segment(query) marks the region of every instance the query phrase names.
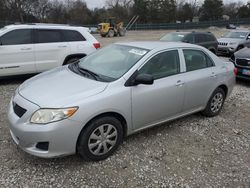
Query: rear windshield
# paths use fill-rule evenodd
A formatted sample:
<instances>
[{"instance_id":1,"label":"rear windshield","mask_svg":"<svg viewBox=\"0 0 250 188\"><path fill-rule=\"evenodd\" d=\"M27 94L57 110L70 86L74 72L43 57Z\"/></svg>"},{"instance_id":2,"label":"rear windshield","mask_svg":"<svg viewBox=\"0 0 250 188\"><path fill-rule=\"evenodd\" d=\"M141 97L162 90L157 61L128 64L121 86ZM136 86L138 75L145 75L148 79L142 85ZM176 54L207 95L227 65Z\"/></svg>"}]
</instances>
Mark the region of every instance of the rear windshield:
<instances>
[{"instance_id":1,"label":"rear windshield","mask_svg":"<svg viewBox=\"0 0 250 188\"><path fill-rule=\"evenodd\" d=\"M167 34L160 39L160 40L170 42L181 42L187 34L188 33L171 33Z\"/></svg>"}]
</instances>

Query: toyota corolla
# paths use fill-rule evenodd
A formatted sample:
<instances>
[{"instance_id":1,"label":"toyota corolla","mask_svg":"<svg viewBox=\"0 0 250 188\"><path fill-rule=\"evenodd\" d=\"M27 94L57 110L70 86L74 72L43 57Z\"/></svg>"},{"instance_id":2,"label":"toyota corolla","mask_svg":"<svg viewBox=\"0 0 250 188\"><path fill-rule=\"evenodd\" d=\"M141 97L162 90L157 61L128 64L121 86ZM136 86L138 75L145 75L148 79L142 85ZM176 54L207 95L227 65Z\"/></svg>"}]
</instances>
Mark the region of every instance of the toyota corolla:
<instances>
[{"instance_id":1,"label":"toyota corolla","mask_svg":"<svg viewBox=\"0 0 250 188\"><path fill-rule=\"evenodd\" d=\"M194 113L199 112L209 117L215 116L219 114L226 98L230 95L235 82L234 65L229 62L225 62L205 48L191 44L181 43L155 42L131 42L127 43L119 43L111 45L99 50L75 63L43 73L24 82L16 91L10 102L8 116L10 123L10 133L15 143L26 152L39 157L49 158L79 153L85 160L102 160L111 155L123 141L124 137L147 128Z\"/></svg>"}]
</instances>

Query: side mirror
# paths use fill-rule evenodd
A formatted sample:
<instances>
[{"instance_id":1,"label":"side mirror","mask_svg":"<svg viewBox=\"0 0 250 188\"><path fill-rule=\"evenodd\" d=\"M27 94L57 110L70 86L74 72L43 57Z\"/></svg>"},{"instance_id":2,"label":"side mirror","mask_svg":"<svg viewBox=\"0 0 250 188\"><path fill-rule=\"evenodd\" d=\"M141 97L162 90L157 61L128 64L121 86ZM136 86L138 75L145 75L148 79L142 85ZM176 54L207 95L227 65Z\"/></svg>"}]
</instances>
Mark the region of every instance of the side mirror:
<instances>
[{"instance_id":1,"label":"side mirror","mask_svg":"<svg viewBox=\"0 0 250 188\"><path fill-rule=\"evenodd\" d=\"M247 38L247 40L250 40L250 34Z\"/></svg>"},{"instance_id":2,"label":"side mirror","mask_svg":"<svg viewBox=\"0 0 250 188\"><path fill-rule=\"evenodd\" d=\"M143 84L144 85L152 85L154 83L154 79L152 75L146 74L138 74L135 78L135 85Z\"/></svg>"}]
</instances>

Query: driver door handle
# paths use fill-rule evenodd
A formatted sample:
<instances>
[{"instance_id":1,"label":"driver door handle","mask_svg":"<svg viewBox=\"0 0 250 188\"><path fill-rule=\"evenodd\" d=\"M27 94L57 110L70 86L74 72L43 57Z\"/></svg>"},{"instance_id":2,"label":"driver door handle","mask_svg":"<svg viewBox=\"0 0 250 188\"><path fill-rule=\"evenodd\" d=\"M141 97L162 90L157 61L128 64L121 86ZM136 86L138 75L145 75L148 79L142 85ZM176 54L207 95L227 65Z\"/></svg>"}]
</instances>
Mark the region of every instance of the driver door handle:
<instances>
[{"instance_id":1,"label":"driver door handle","mask_svg":"<svg viewBox=\"0 0 250 188\"><path fill-rule=\"evenodd\" d=\"M179 79L175 85L179 87L183 86L183 85L186 83L180 80Z\"/></svg>"}]
</instances>

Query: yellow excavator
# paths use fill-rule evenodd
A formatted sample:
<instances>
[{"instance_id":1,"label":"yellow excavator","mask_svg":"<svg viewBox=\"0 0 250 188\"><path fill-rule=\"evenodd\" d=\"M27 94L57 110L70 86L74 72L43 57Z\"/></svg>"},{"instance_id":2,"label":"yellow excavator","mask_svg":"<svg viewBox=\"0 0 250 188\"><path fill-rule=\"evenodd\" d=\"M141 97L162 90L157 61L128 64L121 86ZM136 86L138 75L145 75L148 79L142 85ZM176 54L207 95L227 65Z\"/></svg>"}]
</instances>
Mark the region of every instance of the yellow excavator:
<instances>
[{"instance_id":1,"label":"yellow excavator","mask_svg":"<svg viewBox=\"0 0 250 188\"><path fill-rule=\"evenodd\" d=\"M124 28L124 23L122 22L117 23L115 22L115 18L111 17L107 19L106 20L106 21L102 23L98 24L98 28L99 32L102 37L110 37L121 36L125 36L126 32L126 28Z\"/></svg>"}]
</instances>

